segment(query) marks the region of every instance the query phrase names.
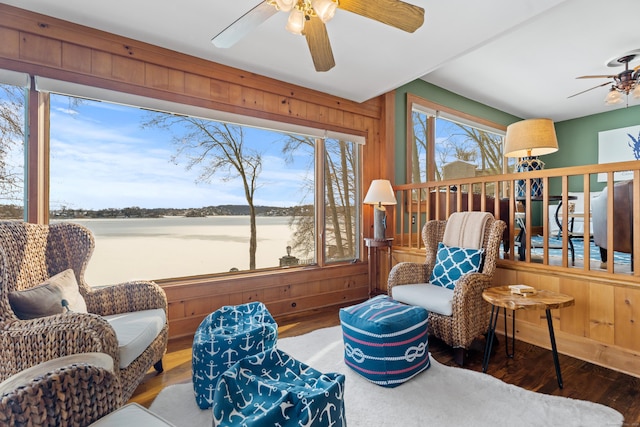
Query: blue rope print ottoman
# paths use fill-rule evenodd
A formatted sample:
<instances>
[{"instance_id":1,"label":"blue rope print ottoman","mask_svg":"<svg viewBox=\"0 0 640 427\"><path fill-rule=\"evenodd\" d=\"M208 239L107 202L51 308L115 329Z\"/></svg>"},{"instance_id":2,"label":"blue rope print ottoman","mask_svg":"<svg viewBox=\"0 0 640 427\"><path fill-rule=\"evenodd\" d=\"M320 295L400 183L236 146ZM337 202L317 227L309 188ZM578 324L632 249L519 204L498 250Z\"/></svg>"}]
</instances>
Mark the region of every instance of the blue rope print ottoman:
<instances>
[{"instance_id":1,"label":"blue rope print ottoman","mask_svg":"<svg viewBox=\"0 0 640 427\"><path fill-rule=\"evenodd\" d=\"M259 301L236 306L225 306L207 316L199 326L194 336L192 348L192 377L196 401L201 409L210 408L213 402L214 392L219 376L241 359L257 354L274 347L277 339L277 324L263 303Z\"/></svg>"},{"instance_id":2,"label":"blue rope print ottoman","mask_svg":"<svg viewBox=\"0 0 640 427\"><path fill-rule=\"evenodd\" d=\"M387 296L379 295L360 304L340 309L340 317L345 351L344 362L355 371L375 384L387 387L396 387L421 372L429 368L430 364L428 349L427 320L428 314L426 310L420 307L405 305L394 300Z\"/></svg>"},{"instance_id":3,"label":"blue rope print ottoman","mask_svg":"<svg viewBox=\"0 0 640 427\"><path fill-rule=\"evenodd\" d=\"M275 348L259 354L245 358L223 373L217 384L213 406L213 426L227 426L260 427L267 426L296 427L304 426L323 427L346 427L346 422L343 397L344 393L345 375L337 373L322 373L293 358L286 353Z\"/></svg>"}]
</instances>

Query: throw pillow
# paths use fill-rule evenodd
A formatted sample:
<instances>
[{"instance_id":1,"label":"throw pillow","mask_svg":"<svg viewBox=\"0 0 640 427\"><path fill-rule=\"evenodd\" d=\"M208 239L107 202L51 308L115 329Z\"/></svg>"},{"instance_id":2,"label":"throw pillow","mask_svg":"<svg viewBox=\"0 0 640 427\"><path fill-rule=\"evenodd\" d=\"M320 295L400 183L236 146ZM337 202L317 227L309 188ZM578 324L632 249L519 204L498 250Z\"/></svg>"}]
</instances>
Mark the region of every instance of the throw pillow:
<instances>
[{"instance_id":1,"label":"throw pillow","mask_svg":"<svg viewBox=\"0 0 640 427\"><path fill-rule=\"evenodd\" d=\"M70 310L76 312L87 313L87 307L84 299L80 293L73 269L68 269L53 276L43 283L35 287L21 291L14 291L9 293L8 297L11 307L18 318L24 320L47 316L64 313L66 309L62 304L62 300L66 300Z\"/></svg>"},{"instance_id":2,"label":"throw pillow","mask_svg":"<svg viewBox=\"0 0 640 427\"><path fill-rule=\"evenodd\" d=\"M484 249L470 249L448 246L440 242L438 245L436 260L429 282L434 285L441 286L453 290L459 278L468 273L480 271L484 256Z\"/></svg>"}]
</instances>

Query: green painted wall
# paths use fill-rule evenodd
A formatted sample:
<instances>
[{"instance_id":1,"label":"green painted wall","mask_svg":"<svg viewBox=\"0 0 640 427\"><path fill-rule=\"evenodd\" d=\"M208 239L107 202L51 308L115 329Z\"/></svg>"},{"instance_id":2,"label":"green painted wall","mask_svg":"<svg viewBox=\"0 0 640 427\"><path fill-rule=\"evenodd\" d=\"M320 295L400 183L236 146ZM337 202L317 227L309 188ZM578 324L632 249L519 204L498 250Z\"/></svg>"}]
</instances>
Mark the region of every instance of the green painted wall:
<instances>
[{"instance_id":1,"label":"green painted wall","mask_svg":"<svg viewBox=\"0 0 640 427\"><path fill-rule=\"evenodd\" d=\"M640 125L640 106L627 107L618 107L607 112L570 120L555 123L559 147L559 152L542 157L547 169L550 168L594 164L598 163L598 132L608 130L631 126ZM421 80L416 80L396 89L396 103L395 120L396 124L395 139L395 183L405 183L406 135L406 96L408 92L433 102L500 124L506 125L522 119L469 99ZM580 191L582 187L582 181L578 179L569 181L570 191ZM591 183L593 191L597 191L603 188L603 183L597 183L594 176ZM550 183L555 188L556 183Z\"/></svg>"},{"instance_id":2,"label":"green painted wall","mask_svg":"<svg viewBox=\"0 0 640 427\"><path fill-rule=\"evenodd\" d=\"M598 132L626 127L640 125L640 105L630 107L618 107L607 112L555 123L555 125L559 148L558 152L544 156L546 168L573 166L598 163ZM595 175L591 180L592 191L600 191L606 184L597 182ZM569 181L570 190L577 191L582 189L581 180Z\"/></svg>"}]
</instances>

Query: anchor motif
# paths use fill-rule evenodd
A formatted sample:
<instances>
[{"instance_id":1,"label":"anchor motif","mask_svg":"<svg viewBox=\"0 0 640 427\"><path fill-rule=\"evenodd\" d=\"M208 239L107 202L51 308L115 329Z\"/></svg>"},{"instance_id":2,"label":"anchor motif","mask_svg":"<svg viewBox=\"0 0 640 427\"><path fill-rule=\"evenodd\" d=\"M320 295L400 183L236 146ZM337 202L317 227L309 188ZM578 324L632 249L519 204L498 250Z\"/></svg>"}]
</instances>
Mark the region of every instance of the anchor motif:
<instances>
[{"instance_id":1,"label":"anchor motif","mask_svg":"<svg viewBox=\"0 0 640 427\"><path fill-rule=\"evenodd\" d=\"M242 389L235 393L238 395L242 398L244 405L238 404L240 403L237 404L240 409L243 409L253 402L253 394L251 393L249 393L250 397L250 400L245 399L245 397L242 391Z\"/></svg>"},{"instance_id":2,"label":"anchor motif","mask_svg":"<svg viewBox=\"0 0 640 427\"><path fill-rule=\"evenodd\" d=\"M205 352L211 356L218 354L220 351L220 349L216 350L215 347L215 341L213 338L210 342L210 349L204 349Z\"/></svg>"},{"instance_id":3,"label":"anchor motif","mask_svg":"<svg viewBox=\"0 0 640 427\"><path fill-rule=\"evenodd\" d=\"M215 372L215 369L213 369L217 366L213 360L212 360L205 366L207 366L209 367L209 371L208 375L207 373L203 371L204 375L210 380L212 380L218 376Z\"/></svg>"},{"instance_id":4,"label":"anchor motif","mask_svg":"<svg viewBox=\"0 0 640 427\"><path fill-rule=\"evenodd\" d=\"M302 378L299 376L292 370L288 367L285 370L285 378L289 378L289 374L290 374L292 379L300 381L302 381Z\"/></svg>"},{"instance_id":5,"label":"anchor motif","mask_svg":"<svg viewBox=\"0 0 640 427\"><path fill-rule=\"evenodd\" d=\"M276 374L276 376L275 378L270 375L271 374L271 370L267 371L267 369L263 368L261 372L262 372L262 376L264 376L273 381L280 381L280 374Z\"/></svg>"},{"instance_id":6,"label":"anchor motif","mask_svg":"<svg viewBox=\"0 0 640 427\"><path fill-rule=\"evenodd\" d=\"M262 391L261 390L262 387L266 387L268 391L268 396L271 396L271 393L277 391L278 389L277 387L273 386L270 385L262 381L258 381L257 384L257 390L259 395L263 395Z\"/></svg>"},{"instance_id":7,"label":"anchor motif","mask_svg":"<svg viewBox=\"0 0 640 427\"><path fill-rule=\"evenodd\" d=\"M217 320L219 320L219 324L218 328L220 329L224 329L224 321L226 319L222 316Z\"/></svg>"},{"instance_id":8,"label":"anchor motif","mask_svg":"<svg viewBox=\"0 0 640 427\"><path fill-rule=\"evenodd\" d=\"M244 351L246 352L249 350L253 347L253 342L250 342L252 338L251 334L250 333L246 333L244 338L245 344L243 347L241 344L240 348Z\"/></svg>"},{"instance_id":9,"label":"anchor motif","mask_svg":"<svg viewBox=\"0 0 640 427\"><path fill-rule=\"evenodd\" d=\"M302 402L304 406L302 409L302 411L306 410L308 414L308 418L307 422L303 424L302 421L298 421L298 425L302 427L308 427L312 426L319 413L319 409L316 410L315 415L312 415L311 407L309 406L313 404L314 400L309 401L305 398L304 399L303 397Z\"/></svg>"},{"instance_id":10,"label":"anchor motif","mask_svg":"<svg viewBox=\"0 0 640 427\"><path fill-rule=\"evenodd\" d=\"M258 410L262 411L264 415L268 413L268 410L264 407L262 403L254 403L254 405L253 405L256 409L254 412L254 414L258 412Z\"/></svg>"},{"instance_id":11,"label":"anchor motif","mask_svg":"<svg viewBox=\"0 0 640 427\"><path fill-rule=\"evenodd\" d=\"M262 352L254 356L247 358L247 362L255 366L261 366L264 361L266 357L266 353Z\"/></svg>"},{"instance_id":12,"label":"anchor motif","mask_svg":"<svg viewBox=\"0 0 640 427\"><path fill-rule=\"evenodd\" d=\"M235 362L232 355L233 354L237 355L238 353L237 351L231 348L229 348L224 352L222 353L223 355L228 354L228 358L227 362L224 362L228 370Z\"/></svg>"},{"instance_id":13,"label":"anchor motif","mask_svg":"<svg viewBox=\"0 0 640 427\"><path fill-rule=\"evenodd\" d=\"M335 423L331 418L331 412L335 410L336 408L337 407L330 402L329 401L323 410L320 414L320 416L319 420L322 421L323 417L323 414L327 413L328 427L332 427Z\"/></svg>"},{"instance_id":14,"label":"anchor motif","mask_svg":"<svg viewBox=\"0 0 640 427\"><path fill-rule=\"evenodd\" d=\"M235 323L239 323L238 322L242 315L242 313L241 311L237 309L233 309L233 310L231 313L232 316Z\"/></svg>"},{"instance_id":15,"label":"anchor motif","mask_svg":"<svg viewBox=\"0 0 640 427\"><path fill-rule=\"evenodd\" d=\"M214 400L213 397L213 393L215 390L215 388L213 384L209 384L209 386L204 390L209 391L209 398L204 397L208 404L212 404Z\"/></svg>"},{"instance_id":16,"label":"anchor motif","mask_svg":"<svg viewBox=\"0 0 640 427\"><path fill-rule=\"evenodd\" d=\"M247 381L246 383L247 385L252 382L255 381L255 376L252 372L251 370L244 368L240 368L240 370L238 374L238 377L244 377Z\"/></svg>"}]
</instances>

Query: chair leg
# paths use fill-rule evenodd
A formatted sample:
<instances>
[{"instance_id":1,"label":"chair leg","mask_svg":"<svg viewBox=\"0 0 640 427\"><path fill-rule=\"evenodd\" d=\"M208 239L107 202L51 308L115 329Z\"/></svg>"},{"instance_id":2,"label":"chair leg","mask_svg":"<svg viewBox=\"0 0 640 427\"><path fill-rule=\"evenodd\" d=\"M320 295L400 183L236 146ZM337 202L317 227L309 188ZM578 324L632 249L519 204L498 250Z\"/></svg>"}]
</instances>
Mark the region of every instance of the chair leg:
<instances>
[{"instance_id":1,"label":"chair leg","mask_svg":"<svg viewBox=\"0 0 640 427\"><path fill-rule=\"evenodd\" d=\"M161 359L153 365L154 369L158 372L156 373L162 373L164 369L163 370L163 366L162 359Z\"/></svg>"},{"instance_id":2,"label":"chair leg","mask_svg":"<svg viewBox=\"0 0 640 427\"><path fill-rule=\"evenodd\" d=\"M607 249L600 247L599 247L601 259L602 262L605 263L607 262Z\"/></svg>"},{"instance_id":3,"label":"chair leg","mask_svg":"<svg viewBox=\"0 0 640 427\"><path fill-rule=\"evenodd\" d=\"M455 363L459 365L461 367L463 367L465 359L466 354L466 350L464 348L458 347L453 349L454 353L454 359Z\"/></svg>"}]
</instances>

